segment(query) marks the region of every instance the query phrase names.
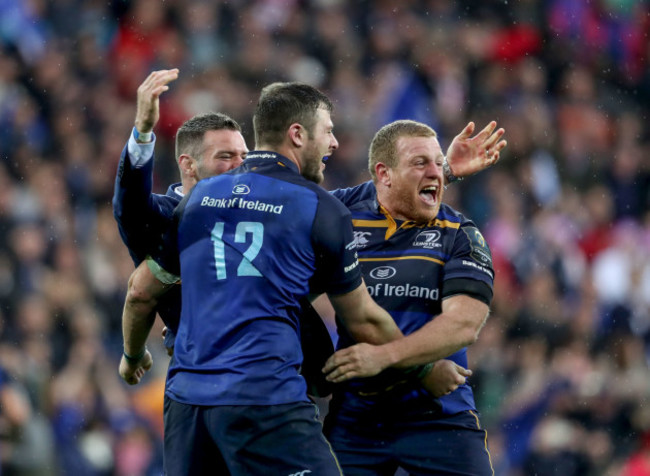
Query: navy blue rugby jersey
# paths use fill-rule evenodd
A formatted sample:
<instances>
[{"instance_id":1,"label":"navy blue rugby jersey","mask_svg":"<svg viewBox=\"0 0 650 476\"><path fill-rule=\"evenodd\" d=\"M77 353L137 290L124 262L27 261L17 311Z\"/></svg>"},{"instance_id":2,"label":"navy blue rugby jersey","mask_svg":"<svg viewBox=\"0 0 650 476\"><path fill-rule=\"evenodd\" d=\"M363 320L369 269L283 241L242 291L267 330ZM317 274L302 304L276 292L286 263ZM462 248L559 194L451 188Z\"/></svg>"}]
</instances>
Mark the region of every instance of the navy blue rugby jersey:
<instances>
[{"instance_id":1,"label":"navy blue rugby jersey","mask_svg":"<svg viewBox=\"0 0 650 476\"><path fill-rule=\"evenodd\" d=\"M156 259L167 272L180 275L182 279L182 313L166 388L166 396L183 403L202 405L268 405L307 401L305 383L299 372L303 357L300 345L299 326L300 299L311 293L343 294L356 289L362 282L356 254L351 245L353 237L349 211L319 186L303 178L293 162L275 152L251 152L239 168L219 176L201 180L177 207L177 253L166 253Z\"/></svg>"},{"instance_id":2,"label":"navy blue rugby jersey","mask_svg":"<svg viewBox=\"0 0 650 476\"><path fill-rule=\"evenodd\" d=\"M411 334L442 312L442 299L457 294L465 294L489 304L492 298L493 274L491 254L488 246L475 224L447 205L442 204L436 219L425 225L396 221L377 203L374 183L368 182L359 186L331 192L351 209L354 232L354 247L358 254L364 279L372 298L390 313L404 334ZM436 400L446 415L476 408L470 385L464 385L449 395ZM391 401L409 402L411 408L427 408L425 400L433 400L429 393L416 386L396 386L387 398ZM362 406L372 406L374 401L383 397L376 395L377 382L370 379L351 381L346 388L363 401ZM349 346L354 342L343 328L339 326L339 347ZM448 358L467 368L466 348Z\"/></svg>"},{"instance_id":3,"label":"navy blue rugby jersey","mask_svg":"<svg viewBox=\"0 0 650 476\"><path fill-rule=\"evenodd\" d=\"M127 144L124 148L121 155L114 187L114 193L112 203L114 216L116 220L121 237L127 247L136 266L146 258L151 252L152 243L159 241L162 234L166 232L172 222L173 211L184 196L176 191L182 184L177 183L170 186L165 195L152 193L153 187L153 157L140 167L133 167L129 156Z\"/></svg>"},{"instance_id":4,"label":"navy blue rugby jersey","mask_svg":"<svg viewBox=\"0 0 650 476\"><path fill-rule=\"evenodd\" d=\"M142 167L133 167L129 155L127 142L121 155L114 187L114 194L112 203L114 216L122 239L128 250L136 267L160 245L163 235L173 223L173 211L184 196L177 192L181 183L170 185L165 195L152 193L154 157L144 163ZM160 299L156 309L165 324L171 332L165 340L167 346L173 345L173 335L177 330L181 309L181 295L179 286L175 286Z\"/></svg>"}]
</instances>

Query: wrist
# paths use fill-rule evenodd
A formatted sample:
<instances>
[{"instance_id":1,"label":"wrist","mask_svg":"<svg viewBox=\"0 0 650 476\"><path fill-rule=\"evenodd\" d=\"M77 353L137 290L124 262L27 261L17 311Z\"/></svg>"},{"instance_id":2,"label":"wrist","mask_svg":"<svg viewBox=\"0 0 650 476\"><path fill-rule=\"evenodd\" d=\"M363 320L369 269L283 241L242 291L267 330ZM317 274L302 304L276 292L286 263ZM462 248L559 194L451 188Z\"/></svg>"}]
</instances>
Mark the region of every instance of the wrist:
<instances>
[{"instance_id":1,"label":"wrist","mask_svg":"<svg viewBox=\"0 0 650 476\"><path fill-rule=\"evenodd\" d=\"M402 356L400 351L401 349L400 345L395 345L395 343L402 339L397 339L380 346L381 350L381 354L383 359L384 364L383 368L391 367L404 369L410 367L407 363L406 366L402 361L405 359Z\"/></svg>"},{"instance_id":2,"label":"wrist","mask_svg":"<svg viewBox=\"0 0 650 476\"><path fill-rule=\"evenodd\" d=\"M418 366L416 366L417 370L416 376L418 380L421 380L425 378L431 371L434 367L435 365L434 361L429 363Z\"/></svg>"},{"instance_id":3,"label":"wrist","mask_svg":"<svg viewBox=\"0 0 650 476\"><path fill-rule=\"evenodd\" d=\"M129 364L133 365L138 363L144 356L147 350L146 345L139 353L135 354L128 354L125 349L124 351L123 349L123 355L125 359Z\"/></svg>"},{"instance_id":4,"label":"wrist","mask_svg":"<svg viewBox=\"0 0 650 476\"><path fill-rule=\"evenodd\" d=\"M446 186L456 181L459 181L463 179L462 177L458 177L453 174L451 170L451 168L448 162L446 156L443 162L443 172L445 179L445 186Z\"/></svg>"},{"instance_id":5,"label":"wrist","mask_svg":"<svg viewBox=\"0 0 650 476\"><path fill-rule=\"evenodd\" d=\"M136 142L141 143L148 143L152 141L153 135L153 131L143 132L138 131L137 127L133 127L133 135Z\"/></svg>"}]
</instances>

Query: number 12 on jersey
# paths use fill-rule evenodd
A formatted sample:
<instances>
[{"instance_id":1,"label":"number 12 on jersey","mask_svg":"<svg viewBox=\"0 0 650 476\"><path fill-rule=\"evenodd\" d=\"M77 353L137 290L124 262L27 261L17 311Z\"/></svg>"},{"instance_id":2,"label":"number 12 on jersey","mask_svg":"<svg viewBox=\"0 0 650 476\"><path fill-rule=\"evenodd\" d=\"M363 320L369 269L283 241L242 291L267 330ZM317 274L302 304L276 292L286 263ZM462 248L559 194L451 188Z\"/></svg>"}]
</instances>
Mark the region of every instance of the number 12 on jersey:
<instances>
[{"instance_id":1,"label":"number 12 on jersey","mask_svg":"<svg viewBox=\"0 0 650 476\"><path fill-rule=\"evenodd\" d=\"M261 277L262 275L252 262L258 254L263 244L264 226L261 222L239 222L236 226L234 238L234 243L247 243L247 235L252 235L250 244L244 252L240 263L237 268L237 276L252 276ZM216 268L216 276L219 281L227 278L226 265L225 247L223 239L224 229L224 222L216 222L211 233L211 239L213 243Z\"/></svg>"}]
</instances>

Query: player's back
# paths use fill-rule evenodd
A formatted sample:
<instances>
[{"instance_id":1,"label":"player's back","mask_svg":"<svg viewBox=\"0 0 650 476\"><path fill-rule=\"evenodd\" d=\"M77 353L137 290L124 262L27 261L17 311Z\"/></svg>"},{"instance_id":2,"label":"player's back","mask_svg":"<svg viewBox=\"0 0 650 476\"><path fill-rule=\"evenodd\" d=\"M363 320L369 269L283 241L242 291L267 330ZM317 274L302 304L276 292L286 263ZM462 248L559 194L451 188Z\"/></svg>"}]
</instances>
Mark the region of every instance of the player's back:
<instances>
[{"instance_id":1,"label":"player's back","mask_svg":"<svg viewBox=\"0 0 650 476\"><path fill-rule=\"evenodd\" d=\"M215 405L289 403L305 399L305 385L298 371L302 360L298 332L299 298L309 293L309 283L315 271L317 258L312 233L320 202L332 200L322 189L307 181L282 161L263 158L256 160L247 160L243 166L230 173L200 181L189 196L180 215L178 234L184 306L167 391L172 398L185 403ZM206 374L219 377L205 380Z\"/></svg>"}]
</instances>

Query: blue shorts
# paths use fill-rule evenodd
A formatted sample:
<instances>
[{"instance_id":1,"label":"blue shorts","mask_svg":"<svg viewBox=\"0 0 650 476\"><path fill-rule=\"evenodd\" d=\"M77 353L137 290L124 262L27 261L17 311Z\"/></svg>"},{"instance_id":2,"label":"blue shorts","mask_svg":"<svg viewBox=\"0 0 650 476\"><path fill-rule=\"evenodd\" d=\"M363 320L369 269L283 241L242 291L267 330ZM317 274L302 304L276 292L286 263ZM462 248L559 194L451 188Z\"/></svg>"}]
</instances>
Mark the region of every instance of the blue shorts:
<instances>
[{"instance_id":1,"label":"blue shorts","mask_svg":"<svg viewBox=\"0 0 650 476\"><path fill-rule=\"evenodd\" d=\"M474 412L467 411L452 415L423 415L419 418L401 420L389 418L359 419L350 419L343 415L329 414L326 421L327 435L346 476L393 476L400 466L412 476L437 475L455 475L490 476L494 474L487 446L487 435L485 430L481 429L478 417Z\"/></svg>"},{"instance_id":2,"label":"blue shorts","mask_svg":"<svg viewBox=\"0 0 650 476\"><path fill-rule=\"evenodd\" d=\"M332 450L323 433L316 406L306 402L268 406L198 406L179 403L165 396L164 413L164 463L165 475L174 476L229 475L233 476L266 475L294 475L309 474L329 476L342 476L342 472Z\"/></svg>"}]
</instances>

